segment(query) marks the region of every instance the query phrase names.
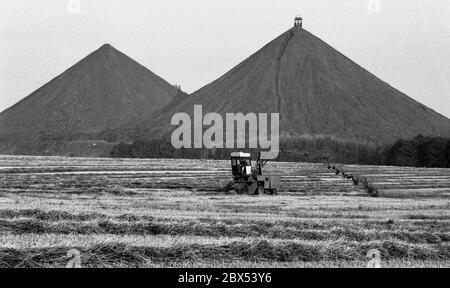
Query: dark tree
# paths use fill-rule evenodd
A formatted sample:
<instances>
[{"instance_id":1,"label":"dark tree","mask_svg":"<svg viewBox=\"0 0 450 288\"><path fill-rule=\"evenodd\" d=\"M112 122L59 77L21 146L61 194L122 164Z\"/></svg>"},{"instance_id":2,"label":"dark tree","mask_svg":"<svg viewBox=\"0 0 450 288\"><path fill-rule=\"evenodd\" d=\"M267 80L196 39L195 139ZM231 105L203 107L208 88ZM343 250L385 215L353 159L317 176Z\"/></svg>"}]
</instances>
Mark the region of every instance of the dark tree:
<instances>
[{"instance_id":1,"label":"dark tree","mask_svg":"<svg viewBox=\"0 0 450 288\"><path fill-rule=\"evenodd\" d=\"M387 154L386 159L388 165L399 166L409 166L413 167L417 166L418 152L416 145L410 141L404 140L399 140L389 149Z\"/></svg>"}]
</instances>

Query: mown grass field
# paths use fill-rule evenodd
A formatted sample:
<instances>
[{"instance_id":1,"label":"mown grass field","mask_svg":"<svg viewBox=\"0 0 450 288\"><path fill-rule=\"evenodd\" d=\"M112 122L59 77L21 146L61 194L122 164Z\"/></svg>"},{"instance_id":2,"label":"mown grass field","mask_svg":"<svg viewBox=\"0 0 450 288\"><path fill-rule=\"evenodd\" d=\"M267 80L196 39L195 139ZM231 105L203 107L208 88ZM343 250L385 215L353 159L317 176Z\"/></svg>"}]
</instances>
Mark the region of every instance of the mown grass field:
<instances>
[{"instance_id":1,"label":"mown grass field","mask_svg":"<svg viewBox=\"0 0 450 288\"><path fill-rule=\"evenodd\" d=\"M366 267L366 253L374 247L381 252L383 267L450 267L450 170L383 167L345 166L345 170L366 177L379 189L381 198L370 198L362 187L355 187L352 182L334 174L321 164L287 163L269 163L267 168L276 174L283 175L283 185L279 196L245 196L225 193L221 190L231 179L229 161L173 160L82 159L76 158L0 156L0 267L66 267L68 250L75 248L81 252L81 262L84 267Z\"/></svg>"}]
</instances>

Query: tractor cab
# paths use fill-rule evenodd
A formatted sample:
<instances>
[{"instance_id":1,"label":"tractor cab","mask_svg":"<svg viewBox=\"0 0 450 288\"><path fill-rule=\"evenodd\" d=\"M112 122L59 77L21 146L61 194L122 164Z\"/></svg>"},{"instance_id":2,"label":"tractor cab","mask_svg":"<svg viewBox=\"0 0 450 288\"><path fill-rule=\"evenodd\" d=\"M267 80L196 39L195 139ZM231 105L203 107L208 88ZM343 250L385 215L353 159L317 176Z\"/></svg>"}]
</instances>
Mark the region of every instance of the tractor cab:
<instances>
[{"instance_id":1,"label":"tractor cab","mask_svg":"<svg viewBox=\"0 0 450 288\"><path fill-rule=\"evenodd\" d=\"M252 176L253 172L252 173L252 168L251 153L235 152L231 154L231 158L232 174L234 179L237 180L243 180L247 181L250 176Z\"/></svg>"}]
</instances>

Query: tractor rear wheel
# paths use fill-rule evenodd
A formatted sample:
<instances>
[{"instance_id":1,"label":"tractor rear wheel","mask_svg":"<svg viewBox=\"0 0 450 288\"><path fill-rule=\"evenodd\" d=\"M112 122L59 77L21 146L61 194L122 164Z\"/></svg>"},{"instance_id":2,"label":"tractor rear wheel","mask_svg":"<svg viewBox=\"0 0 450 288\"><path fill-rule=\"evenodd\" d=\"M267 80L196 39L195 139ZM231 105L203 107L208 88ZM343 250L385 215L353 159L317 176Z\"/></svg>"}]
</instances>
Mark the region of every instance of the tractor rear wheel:
<instances>
[{"instance_id":1,"label":"tractor rear wheel","mask_svg":"<svg viewBox=\"0 0 450 288\"><path fill-rule=\"evenodd\" d=\"M257 183L255 182L251 184L248 187L248 189L247 194L250 195L258 195L259 192L258 189L259 188Z\"/></svg>"},{"instance_id":2,"label":"tractor rear wheel","mask_svg":"<svg viewBox=\"0 0 450 288\"><path fill-rule=\"evenodd\" d=\"M259 195L263 195L265 192L265 190L263 186L259 185L258 184L257 194Z\"/></svg>"}]
</instances>

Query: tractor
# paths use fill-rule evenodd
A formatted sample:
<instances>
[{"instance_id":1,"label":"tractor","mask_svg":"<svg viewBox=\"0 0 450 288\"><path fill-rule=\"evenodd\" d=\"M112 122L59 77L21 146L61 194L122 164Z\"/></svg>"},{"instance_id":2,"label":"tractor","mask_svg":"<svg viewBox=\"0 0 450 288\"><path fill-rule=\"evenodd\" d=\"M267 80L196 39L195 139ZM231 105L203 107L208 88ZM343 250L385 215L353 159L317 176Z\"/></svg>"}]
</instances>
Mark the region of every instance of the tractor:
<instances>
[{"instance_id":1,"label":"tractor","mask_svg":"<svg viewBox=\"0 0 450 288\"><path fill-rule=\"evenodd\" d=\"M261 152L255 165L252 165L251 153L237 152L231 153L231 164L233 180L227 187L227 191L233 190L239 194L258 195L264 194L277 195L281 180L281 176L264 174L262 170L263 168L271 158L263 159Z\"/></svg>"}]
</instances>

